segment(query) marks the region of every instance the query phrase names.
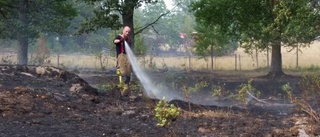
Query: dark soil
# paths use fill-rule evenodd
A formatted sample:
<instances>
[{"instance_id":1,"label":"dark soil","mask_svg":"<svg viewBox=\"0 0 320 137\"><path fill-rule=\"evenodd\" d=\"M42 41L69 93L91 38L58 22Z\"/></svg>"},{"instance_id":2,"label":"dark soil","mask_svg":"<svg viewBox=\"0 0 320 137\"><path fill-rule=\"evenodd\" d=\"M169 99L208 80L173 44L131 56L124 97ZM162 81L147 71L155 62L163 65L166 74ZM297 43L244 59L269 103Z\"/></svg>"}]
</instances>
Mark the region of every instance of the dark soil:
<instances>
[{"instance_id":1,"label":"dark soil","mask_svg":"<svg viewBox=\"0 0 320 137\"><path fill-rule=\"evenodd\" d=\"M153 75L160 76L173 76L178 79L180 75L188 86L200 81L206 81L212 84L223 84L226 91L231 91L237 89L241 84L248 83L248 80L253 79L252 85L262 93L261 97L272 104L265 104L253 99L247 106L242 105L238 102L230 99L221 97L221 101L230 102L236 105L228 106L222 106L211 104L191 103L189 108L188 102L177 100L173 100L169 102L174 104L182 109L182 114L168 126L164 127L157 126L157 122L154 118L154 107L158 100L144 97L142 92L132 90L129 97L124 98L120 98L118 89L114 86L117 82L117 77L113 71L95 72L96 71L75 73L53 67L21 66L10 66L2 65L0 69L0 137L19 137L23 136L56 137L60 136L71 137L75 136L80 137L97 137L101 136L140 137L187 136L191 137L204 136L245 136L260 137L264 136L268 137L275 136L297 136L307 134L311 136L320 136L320 125L313 120L309 115L297 111L293 105L277 105L271 103L286 104L290 103L283 92L280 92L282 85L289 82L295 90L300 79L297 75L288 78L268 79L260 77L247 77L243 75L225 75L225 72L217 72L213 73L193 71L185 71L177 73L153 71ZM199 92L190 94L200 100L204 97L210 98L209 93ZM112 85L112 88L107 90L99 88L102 85ZM297 89L295 94L300 94Z\"/></svg>"}]
</instances>

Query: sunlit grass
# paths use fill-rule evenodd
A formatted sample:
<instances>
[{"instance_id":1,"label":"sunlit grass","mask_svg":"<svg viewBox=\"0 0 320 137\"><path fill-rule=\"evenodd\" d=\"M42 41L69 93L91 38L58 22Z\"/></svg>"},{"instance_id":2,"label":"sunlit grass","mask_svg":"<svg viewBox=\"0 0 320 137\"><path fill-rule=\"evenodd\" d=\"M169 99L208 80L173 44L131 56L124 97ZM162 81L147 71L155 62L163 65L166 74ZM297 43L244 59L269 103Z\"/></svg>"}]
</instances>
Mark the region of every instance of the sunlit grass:
<instances>
[{"instance_id":1,"label":"sunlit grass","mask_svg":"<svg viewBox=\"0 0 320 137\"><path fill-rule=\"evenodd\" d=\"M215 57L213 60L213 71L227 70L231 71L236 69L241 71L250 70L256 70L260 72L268 71L268 66L267 62L269 61L269 66L271 63L271 50L269 56L269 60L267 59L267 55L265 51L258 54L258 60L255 55L249 55L243 52L243 49L240 49L235 52L236 55L225 56L221 57ZM310 48L302 48L299 53L298 68L297 65L296 58L296 54L294 50L292 52L288 52L286 48L282 48L282 60L283 65L282 66L285 71L288 70L289 72L302 71L309 71L316 72L320 70L320 53L320 42L316 42L311 45ZM211 58L201 58L194 56L190 58L186 56L187 57L176 56L172 55L171 57L152 57L153 68L158 68L160 69L165 67L172 68L186 69L201 70L211 70ZM59 67L74 68L87 68L102 69L99 60L93 55L86 55L77 53L79 54L61 54L59 57ZM0 62L7 65L9 61L12 65L16 63L16 55L12 54L0 54ZM107 68L114 68L116 64L116 57L104 56L103 67ZM138 60L141 66L145 66L147 69L150 64L150 56L146 56L145 58L139 57ZM45 65L49 65L58 66L58 54L51 54L50 59L49 57L50 63Z\"/></svg>"}]
</instances>

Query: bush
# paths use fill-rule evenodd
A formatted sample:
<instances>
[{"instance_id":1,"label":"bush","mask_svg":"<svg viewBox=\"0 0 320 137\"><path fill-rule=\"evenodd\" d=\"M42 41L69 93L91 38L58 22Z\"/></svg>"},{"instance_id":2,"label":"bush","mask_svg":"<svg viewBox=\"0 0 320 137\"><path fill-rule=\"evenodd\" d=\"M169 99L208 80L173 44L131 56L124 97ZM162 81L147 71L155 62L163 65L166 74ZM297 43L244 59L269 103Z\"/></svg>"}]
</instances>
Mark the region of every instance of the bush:
<instances>
[{"instance_id":1,"label":"bush","mask_svg":"<svg viewBox=\"0 0 320 137\"><path fill-rule=\"evenodd\" d=\"M315 96L313 96L318 94L308 94L308 92L306 92L310 90L302 90L302 94L303 94L301 98L299 98L293 95L293 91L289 83L286 84L282 86L282 90L286 91L291 102L297 105L302 111L306 113L313 118L316 122L320 123L320 117L319 112L316 112L312 107L309 102L314 99ZM307 82L306 84L304 80L309 80L307 81L311 80L309 79L304 78L300 84L301 85L303 85L308 84ZM317 93L319 93L320 92L318 89ZM315 98L318 99L318 97Z\"/></svg>"},{"instance_id":2,"label":"bush","mask_svg":"<svg viewBox=\"0 0 320 137\"><path fill-rule=\"evenodd\" d=\"M257 89L253 87L252 84L252 80L250 80L249 79L248 84L241 84L240 86L240 90L238 92L238 100L239 100L246 105L248 104L247 95L248 97L248 95L253 97L255 96L259 97L261 95L260 91L256 90Z\"/></svg>"},{"instance_id":3,"label":"bush","mask_svg":"<svg viewBox=\"0 0 320 137\"><path fill-rule=\"evenodd\" d=\"M172 121L176 120L177 116L179 116L181 112L181 109L172 104L169 105L166 101L164 97L163 99L157 102L155 109L155 118L158 122L157 126L162 126L160 127L168 126L170 125Z\"/></svg>"}]
</instances>

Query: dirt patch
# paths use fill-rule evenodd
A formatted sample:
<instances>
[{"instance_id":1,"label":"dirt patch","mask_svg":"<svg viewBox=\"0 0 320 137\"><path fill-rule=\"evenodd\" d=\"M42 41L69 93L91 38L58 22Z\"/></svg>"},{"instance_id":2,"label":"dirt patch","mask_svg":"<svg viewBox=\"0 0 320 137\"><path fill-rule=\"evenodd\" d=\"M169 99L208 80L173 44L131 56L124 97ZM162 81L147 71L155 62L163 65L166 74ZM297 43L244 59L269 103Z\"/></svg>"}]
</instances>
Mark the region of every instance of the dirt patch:
<instances>
[{"instance_id":1,"label":"dirt patch","mask_svg":"<svg viewBox=\"0 0 320 137\"><path fill-rule=\"evenodd\" d=\"M87 136L183 136L296 136L304 133L314 136L320 135L319 125L312 123L310 118L305 114L290 110L285 114L281 114L277 111L273 113L274 107L252 100L251 106L243 107L228 107L211 105L209 106L198 104L190 104L191 111L187 102L176 100L170 102L181 108L183 113L168 127L158 127L157 122L154 118L154 107L157 100L149 99L143 96L141 92L132 91L130 97L126 98L119 98L117 89L106 90L98 89L99 85L114 84L118 82L114 71L83 73L78 74L53 67L48 67L30 66L26 67L20 66L0 66L0 136ZM246 77L234 75L225 75L218 73L213 73L209 75L205 72L182 72L178 73L174 73L175 78L180 77L186 81L190 85L203 80L212 83L219 84L224 83L229 90L234 90L242 83L246 83L254 77ZM263 98L268 97L269 101L284 102L283 95L279 95L276 91L279 91L280 85L289 81L294 85L299 81L298 77L295 79L282 79L278 81L268 81L258 77L252 84L263 92ZM168 74L169 80L173 75L171 72L161 73L152 72L156 75ZM200 92L195 94L202 94L196 97L200 98L211 93Z\"/></svg>"}]
</instances>

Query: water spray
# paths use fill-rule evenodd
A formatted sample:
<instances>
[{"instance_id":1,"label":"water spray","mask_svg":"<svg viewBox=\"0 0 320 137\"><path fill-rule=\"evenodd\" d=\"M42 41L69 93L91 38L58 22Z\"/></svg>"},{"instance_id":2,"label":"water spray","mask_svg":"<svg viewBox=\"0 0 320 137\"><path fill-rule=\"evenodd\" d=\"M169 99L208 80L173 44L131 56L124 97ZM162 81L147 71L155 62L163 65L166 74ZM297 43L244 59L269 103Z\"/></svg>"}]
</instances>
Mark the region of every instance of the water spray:
<instances>
[{"instance_id":1,"label":"water spray","mask_svg":"<svg viewBox=\"0 0 320 137\"><path fill-rule=\"evenodd\" d=\"M167 90L161 91L156 87L152 81L152 80L140 66L135 55L127 43L125 41L125 47L129 61L130 61L132 68L135 73L135 74L140 81L144 89L144 92L148 97L156 99L163 99L163 96L164 97L166 101L176 100L187 101L185 97L181 97L184 95L179 95L178 92L171 90L173 91ZM213 105L223 107L239 106L233 102L228 101L216 100L207 96L200 96L200 98L193 98L191 97L189 101L194 104L198 104L211 106ZM271 103L257 98L251 94L249 92L249 98L246 99L249 103L252 99L256 100L261 103L264 104L264 107L276 107L281 114L281 109L287 108L285 109L292 108L294 104L289 104Z\"/></svg>"},{"instance_id":2,"label":"water spray","mask_svg":"<svg viewBox=\"0 0 320 137\"><path fill-rule=\"evenodd\" d=\"M127 43L126 41L125 43L125 47L128 58L131 64L132 68L135 73L137 77L140 81L144 89L144 91L148 97L158 99L162 99L164 96L165 100L170 101L172 100L181 98L176 92L172 91L161 91L153 84L151 79L140 66L138 62L136 57L131 49Z\"/></svg>"}]
</instances>

